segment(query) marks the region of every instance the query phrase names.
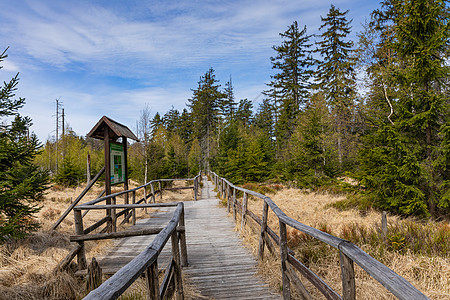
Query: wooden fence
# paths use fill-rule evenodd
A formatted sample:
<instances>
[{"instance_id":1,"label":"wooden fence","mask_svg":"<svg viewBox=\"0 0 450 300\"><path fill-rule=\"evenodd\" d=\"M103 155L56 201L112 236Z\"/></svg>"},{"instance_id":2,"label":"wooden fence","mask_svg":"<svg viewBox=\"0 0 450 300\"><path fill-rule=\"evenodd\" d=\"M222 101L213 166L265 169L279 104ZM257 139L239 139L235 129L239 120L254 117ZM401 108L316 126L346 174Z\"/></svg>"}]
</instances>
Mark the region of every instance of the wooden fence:
<instances>
[{"instance_id":1,"label":"wooden fence","mask_svg":"<svg viewBox=\"0 0 450 300\"><path fill-rule=\"evenodd\" d=\"M167 295L168 291L177 290L177 299L183 299L183 293L181 279L181 266L188 266L184 218L184 203L156 203L156 196L159 192L161 199L163 190L194 189L194 200L197 200L201 178L200 174L193 178L187 179L162 179L154 180L136 188L101 197L78 206L72 206L75 222L75 235L70 237L71 242L76 242L77 244L62 262L58 265L57 269L65 269L77 255L78 270L83 273L87 268L84 241L127 237L132 236L157 234L153 242L139 255L99 287L88 295L86 299L115 299L123 293L141 274L145 273L150 297L152 299L159 299ZM116 231L118 218L123 215L122 225L131 218L133 226L136 222L136 208L146 209L151 207L176 207L173 217L165 228L149 228L145 229L119 232ZM157 261L159 255L170 237L172 244L172 259L167 267L162 285L159 288ZM86 228L82 218L91 210L106 210L106 216ZM161 183L166 182L180 181L181 180L194 182L192 186L172 188L163 188ZM144 196L137 202L136 195L139 190L144 190ZM116 204L116 197L124 197L125 204ZM99 229L102 225L106 225L98 233L92 234L93 231ZM174 283L174 289L169 289L169 283ZM153 187L154 183L158 183L158 190ZM131 197L131 204L126 202ZM101 202L112 203L105 205Z\"/></svg>"},{"instance_id":2,"label":"wooden fence","mask_svg":"<svg viewBox=\"0 0 450 300\"><path fill-rule=\"evenodd\" d=\"M356 299L356 289L354 267L354 262L358 265L399 299L410 300L429 299L405 279L372 257L352 243L301 223L289 217L268 197L262 194L236 186L210 170L209 174L217 187L220 197L227 199L228 212L232 209L236 220L238 211L241 215L241 227L245 226L246 221L248 217L254 220L260 227L260 233L258 257L263 260L265 246L274 253L273 243L278 244L281 265L283 294L284 299L290 299L291 284L304 299L312 299L294 270L296 270L308 280L328 299L333 300L338 299L351 300ZM335 291L317 275L300 262L293 254L292 250L287 247L287 225L339 250L343 296ZM263 200L262 218L260 218L247 208L248 194ZM279 221L279 237L267 224L268 208L274 212ZM242 203L236 198L236 190L243 193Z\"/></svg>"},{"instance_id":3,"label":"wooden fence","mask_svg":"<svg viewBox=\"0 0 450 300\"><path fill-rule=\"evenodd\" d=\"M148 299L164 299L172 297L171 293L176 291L176 299L184 299L181 272L181 267L187 264L187 258L186 243L184 223L184 206L182 202L175 204L166 204L160 206L177 206L172 218L166 227L162 229L157 229L159 232L151 244L142 252L129 263L118 271L96 289L90 292L84 299L116 299L138 278L143 274L145 274L147 288L149 293ZM160 286L159 282L158 257L170 237L172 248L172 258L165 269L164 278ZM150 204L146 204L147 207L155 207ZM169 288L172 283L174 288Z\"/></svg>"}]
</instances>

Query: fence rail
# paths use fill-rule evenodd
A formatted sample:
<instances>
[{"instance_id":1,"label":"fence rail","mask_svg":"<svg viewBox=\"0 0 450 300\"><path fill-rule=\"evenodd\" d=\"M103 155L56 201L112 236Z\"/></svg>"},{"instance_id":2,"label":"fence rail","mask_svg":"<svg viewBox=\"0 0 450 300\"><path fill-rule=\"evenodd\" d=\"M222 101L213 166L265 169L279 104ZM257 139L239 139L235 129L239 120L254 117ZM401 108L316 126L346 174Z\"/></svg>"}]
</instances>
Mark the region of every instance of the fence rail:
<instances>
[{"instance_id":1,"label":"fence rail","mask_svg":"<svg viewBox=\"0 0 450 300\"><path fill-rule=\"evenodd\" d=\"M69 211L73 210L75 222L75 235L71 236L70 240L77 243L70 253L58 266L59 270L66 268L76 256L79 272L84 272L87 268L85 249L85 241L127 237L131 236L156 234L155 239L146 249L99 287L88 294L86 299L115 299L119 296L141 275L145 275L150 299L161 299L169 297L176 291L176 299L183 299L183 292L181 278L181 267L188 264L185 232L184 209L183 203L155 203L157 192L162 197L163 190L173 190L173 188L163 188L162 182L185 181L192 181L192 186L182 187L194 190L194 200L197 200L201 178L201 173L193 178L179 179L160 179L151 181L136 188L104 196L100 195L98 198L80 205L76 205L87 192L88 187L77 200L62 216L54 228L67 216ZM118 217L124 216L122 224L132 218L132 224L136 225L136 209L156 208L157 207L176 207L172 218L165 228L149 228L138 230L116 232ZM165 276L160 288L158 280L158 257L170 237L172 245L172 257L166 269ZM85 229L83 218L90 210L105 210L107 215ZM125 204L116 204L116 197L124 196ZM136 194L140 190L144 191L143 198L137 201ZM98 233L91 233L106 224L106 226ZM153 188L154 183L158 183L158 189ZM127 202L131 193L131 204ZM150 193L146 193L149 187ZM99 204L104 202L108 204Z\"/></svg>"},{"instance_id":2,"label":"fence rail","mask_svg":"<svg viewBox=\"0 0 450 300\"><path fill-rule=\"evenodd\" d=\"M168 287L173 279L176 294L176 299L183 299L183 290L181 276L181 264L182 260L187 260L187 253L182 250L180 255L180 247L186 249L186 245L179 242L184 239L178 237L177 228L184 227L184 207L183 203L178 203L173 216L166 227L160 231L151 244L142 252L129 263L118 271L95 290L91 291L84 299L116 299L138 278L143 274L145 274L149 295L149 299L162 299L170 296ZM172 258L168 264L163 282L160 290L158 271L158 257L170 237L172 245ZM184 230L182 232L184 236Z\"/></svg>"},{"instance_id":3,"label":"fence rail","mask_svg":"<svg viewBox=\"0 0 450 300\"><path fill-rule=\"evenodd\" d=\"M290 299L290 289L292 285L304 299L310 299L311 297L304 287L294 270L295 269L314 285L327 299L338 299L351 300L356 299L356 289L354 267L354 262L358 265L399 299L405 300L414 299L429 299L405 279L372 257L352 243L301 223L289 217L268 197L262 194L234 185L224 178L220 177L215 172L209 171L210 176L218 189L219 197L227 199L227 206L229 213L232 209L236 221L238 210L241 214L241 227L245 226L248 216L261 226L258 255L259 259L263 259L265 246L274 254L275 248L272 243L278 244L281 265L283 293L284 299ZM291 249L287 245L287 225L339 250L343 296L341 296L316 274L295 258ZM263 200L262 218L257 217L254 213L248 210L247 205L248 194ZM274 212L279 221L279 236L267 225L268 207ZM241 191L243 195L242 204L237 200L236 191Z\"/></svg>"}]
</instances>

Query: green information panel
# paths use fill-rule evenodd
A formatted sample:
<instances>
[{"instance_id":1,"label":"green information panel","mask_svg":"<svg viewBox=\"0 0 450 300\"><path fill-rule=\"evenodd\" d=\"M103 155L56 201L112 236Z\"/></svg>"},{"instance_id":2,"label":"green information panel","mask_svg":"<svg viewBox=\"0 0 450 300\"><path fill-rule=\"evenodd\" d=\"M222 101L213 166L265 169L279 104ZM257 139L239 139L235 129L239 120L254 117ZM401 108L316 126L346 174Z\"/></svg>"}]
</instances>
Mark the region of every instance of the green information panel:
<instances>
[{"instance_id":1,"label":"green information panel","mask_svg":"<svg viewBox=\"0 0 450 300\"><path fill-rule=\"evenodd\" d=\"M124 146L120 144L117 144L111 143L110 146L111 169L111 183L112 185L125 182L125 167Z\"/></svg>"}]
</instances>

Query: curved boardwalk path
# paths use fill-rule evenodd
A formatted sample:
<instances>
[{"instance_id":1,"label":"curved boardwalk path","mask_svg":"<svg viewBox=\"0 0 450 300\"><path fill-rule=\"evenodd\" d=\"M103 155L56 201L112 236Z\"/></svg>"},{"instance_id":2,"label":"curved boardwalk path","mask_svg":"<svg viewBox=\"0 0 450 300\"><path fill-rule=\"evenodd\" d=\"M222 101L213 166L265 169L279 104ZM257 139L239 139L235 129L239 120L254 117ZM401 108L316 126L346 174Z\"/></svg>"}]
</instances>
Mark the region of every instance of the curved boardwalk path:
<instances>
[{"instance_id":1,"label":"curved boardwalk path","mask_svg":"<svg viewBox=\"0 0 450 300\"><path fill-rule=\"evenodd\" d=\"M185 217L189 266L182 270L203 296L215 299L281 299L280 295L272 293L262 280L256 273L257 263L250 251L244 248L237 232L234 231L234 221L229 217L225 208L219 206L220 201L215 195L212 184L204 177L201 198L197 201L185 201ZM154 236L140 236L121 239L117 241L116 245L108 255L100 260L100 264L105 273L114 272L129 261L147 246ZM135 227L155 226L167 223L168 217L172 215L171 208L160 209L148 219L141 220ZM158 262L161 268L167 264L167 259L163 252ZM170 242L168 244L166 252L170 252Z\"/></svg>"}]
</instances>

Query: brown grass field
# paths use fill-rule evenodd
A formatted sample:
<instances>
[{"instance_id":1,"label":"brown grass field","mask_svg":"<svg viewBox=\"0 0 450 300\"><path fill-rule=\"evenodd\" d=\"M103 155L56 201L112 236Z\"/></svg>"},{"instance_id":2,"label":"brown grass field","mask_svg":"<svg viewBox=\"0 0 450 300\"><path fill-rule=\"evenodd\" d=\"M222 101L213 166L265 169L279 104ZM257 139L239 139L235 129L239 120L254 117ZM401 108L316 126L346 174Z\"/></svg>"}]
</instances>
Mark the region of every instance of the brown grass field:
<instances>
[{"instance_id":1,"label":"brown grass field","mask_svg":"<svg viewBox=\"0 0 450 300\"><path fill-rule=\"evenodd\" d=\"M424 243L427 237L423 237L423 244L430 245L423 254L419 254L405 246L392 249L393 245L401 244L401 239L390 246L377 247L377 239L363 239L364 235L376 234L380 226L381 212L371 211L363 214L355 210L340 211L329 205L346 197L304 192L296 189L286 188L269 195L283 211L296 220L344 238L351 237L359 238L357 245L405 278L432 299L450 299L450 248L434 248L432 243ZM84 279L73 276L74 262L70 271L54 272L55 267L73 247L68 238L74 233L72 213L65 219L57 231L48 231L54 223L81 191L82 187L75 189L65 189L54 185L49 191L42 203L42 208L36 217L42 226L39 231L22 240L8 242L0 246L0 299L79 299L86 295ZM296 256L320 276L340 294L341 284L338 251L332 248L322 245L293 230L288 230L289 246L295 251ZM357 292L357 299L395 299L390 293L355 264ZM281 281L278 259L267 253L264 261L259 263L259 271L274 291L280 291ZM256 254L257 250L259 229L249 220L248 225L241 234L245 245ZM113 241L86 242L88 263L94 257L102 256ZM447 222L418 224L425 230L441 230L436 232L444 232L442 243L450 244L450 227ZM145 299L145 283L139 279L120 299ZM174 192L164 192L163 202L173 202L193 198L191 189ZM407 227L416 220L404 220L394 216L388 216L389 231ZM185 277L184 284L186 299L205 299ZM262 202L258 199L249 198L248 208L260 216L262 209ZM85 224L91 224L103 216L104 212L93 210L85 218ZM101 192L102 188L97 186L81 202L86 202L93 199ZM320 293L306 281L302 280L315 299L323 299ZM277 232L278 225L273 213L269 212L269 226ZM146 217L142 210L138 210L138 218ZM123 226L118 230L123 230L128 226ZM241 230L238 224L235 230ZM294 293L294 300L299 297Z\"/></svg>"},{"instance_id":2,"label":"brown grass field","mask_svg":"<svg viewBox=\"0 0 450 300\"><path fill-rule=\"evenodd\" d=\"M381 212L371 210L363 214L356 210L339 211L329 205L337 201L344 200L346 196L335 196L326 194L310 193L290 188L267 195L289 216L305 224L346 239L354 233L351 229L356 228L358 232L362 232L359 237L366 235L371 237L356 243L358 246L406 279L431 299L450 299L450 253L448 248L450 241L450 227L447 222L418 224L413 220L403 220L398 217L388 215L388 237L393 240L398 234L389 235L390 231L396 230L416 224L417 228L432 229L445 237L442 243L446 248L444 253L442 248L429 250L433 255L412 253L406 246L393 249L392 245L397 245L389 239L388 246L377 246L377 238L372 235L378 235L381 221ZM296 230L288 229L288 245L296 252L296 257L327 282L336 291L342 295L338 250L311 239ZM357 299L397 299L356 264L355 264ZM278 259L266 253L264 261L259 263L259 271L274 290L281 290L281 273ZM253 221L248 221L249 226L241 233L245 244L256 256L259 240L259 229ZM262 200L249 197L248 208L260 217L262 213ZM324 299L322 295L305 279L300 277L314 299ZM276 233L279 229L278 222L273 213L269 210L268 224ZM399 238L400 242L407 243L404 239ZM240 230L240 225L236 225L236 230ZM434 245L432 240L429 244Z\"/></svg>"}]
</instances>

